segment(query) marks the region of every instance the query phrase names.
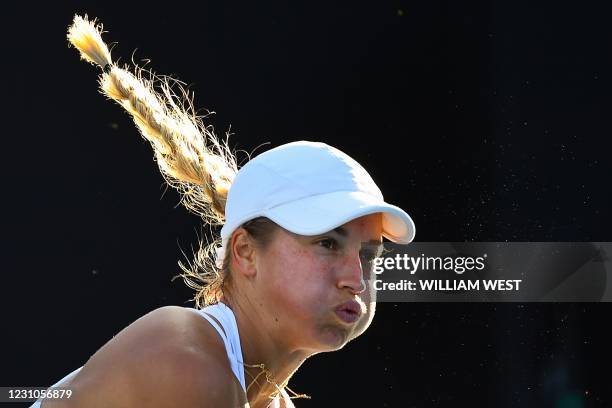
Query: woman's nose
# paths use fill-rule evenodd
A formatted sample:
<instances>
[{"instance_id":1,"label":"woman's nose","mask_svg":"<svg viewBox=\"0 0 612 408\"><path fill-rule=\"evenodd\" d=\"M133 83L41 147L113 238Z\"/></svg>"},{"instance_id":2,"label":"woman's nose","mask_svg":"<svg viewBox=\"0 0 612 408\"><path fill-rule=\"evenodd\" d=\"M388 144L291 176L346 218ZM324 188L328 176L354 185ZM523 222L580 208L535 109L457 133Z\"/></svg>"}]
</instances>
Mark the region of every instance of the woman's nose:
<instances>
[{"instance_id":1,"label":"woman's nose","mask_svg":"<svg viewBox=\"0 0 612 408\"><path fill-rule=\"evenodd\" d=\"M361 260L358 252L347 255L347 256L340 269L338 280L338 287L341 289L347 288L354 294L359 294L365 291L366 287L364 279L363 269L361 264Z\"/></svg>"}]
</instances>

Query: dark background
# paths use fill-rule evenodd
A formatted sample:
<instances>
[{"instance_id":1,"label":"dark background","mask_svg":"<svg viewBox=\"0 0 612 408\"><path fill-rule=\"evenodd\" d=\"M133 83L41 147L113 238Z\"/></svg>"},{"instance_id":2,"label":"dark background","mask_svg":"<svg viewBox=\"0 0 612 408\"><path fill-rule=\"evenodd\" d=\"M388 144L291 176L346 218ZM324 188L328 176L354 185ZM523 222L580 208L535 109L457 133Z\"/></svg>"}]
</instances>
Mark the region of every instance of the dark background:
<instances>
[{"instance_id":1,"label":"dark background","mask_svg":"<svg viewBox=\"0 0 612 408\"><path fill-rule=\"evenodd\" d=\"M196 95L195 106L217 112L207 120L221 136L232 126L231 146L251 152L299 139L324 141L345 151L368 168L389 201L409 211L417 226L416 241L611 241L610 140L611 123L612 35L609 7L589 2L441 2L384 1L360 2L257 2L215 1L151 3L67 2L39 5L24 1L2 6L3 115L2 144L2 344L0 385L48 386L81 365L110 338L140 316L161 305L190 305L191 291L178 279L169 281L178 271L177 263L196 246L201 222L178 205L178 193L165 187L149 148L123 110L97 93L96 68L79 60L76 50L67 47L66 30L74 13L88 14L105 24L107 42L118 42L112 57L122 61L151 59L150 69L185 80ZM313 357L293 378L292 389L312 395L312 401L296 400L297 407L610 407L610 304L418 304L382 304L369 331L342 351Z\"/></svg>"}]
</instances>

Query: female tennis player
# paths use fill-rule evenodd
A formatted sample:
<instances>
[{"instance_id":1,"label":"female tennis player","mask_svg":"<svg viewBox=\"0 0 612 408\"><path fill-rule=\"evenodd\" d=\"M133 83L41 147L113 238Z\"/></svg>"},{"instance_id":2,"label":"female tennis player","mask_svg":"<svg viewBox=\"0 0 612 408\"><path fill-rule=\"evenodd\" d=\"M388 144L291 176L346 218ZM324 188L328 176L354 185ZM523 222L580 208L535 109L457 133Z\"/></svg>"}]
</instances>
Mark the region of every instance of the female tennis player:
<instances>
[{"instance_id":1,"label":"female tennis player","mask_svg":"<svg viewBox=\"0 0 612 408\"><path fill-rule=\"evenodd\" d=\"M136 74L113 63L109 51L101 37L102 26L76 15L67 36L85 60L103 69L100 79L101 91L124 107L132 116L142 135L151 143L157 163L167 182L181 191L183 204L210 225L222 225L220 239L200 247L192 264L181 265L184 281L195 290L196 308L169 306L156 309L132 323L97 351L85 364L54 385L73 390L70 400L44 400L41 407L293 407L292 398L308 396L292 392L287 385L290 378L307 358L321 352L336 351L365 331L375 313L375 291L368 284L368 263L378 254L384 237L401 244L414 240L415 226L408 213L384 201L382 194L366 170L346 154L324 143L300 141L282 145L256 156L238 171L234 155L193 112L193 104L184 90L179 99L168 79L156 77L136 67Z\"/></svg>"}]
</instances>

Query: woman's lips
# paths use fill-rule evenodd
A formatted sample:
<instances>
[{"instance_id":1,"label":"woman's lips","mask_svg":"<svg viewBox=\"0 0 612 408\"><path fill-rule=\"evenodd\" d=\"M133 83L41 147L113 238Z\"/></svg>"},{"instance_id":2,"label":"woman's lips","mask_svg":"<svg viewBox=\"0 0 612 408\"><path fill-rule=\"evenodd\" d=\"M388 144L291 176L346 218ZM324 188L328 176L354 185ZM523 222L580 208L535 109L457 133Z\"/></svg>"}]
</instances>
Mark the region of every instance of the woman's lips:
<instances>
[{"instance_id":1,"label":"woman's lips","mask_svg":"<svg viewBox=\"0 0 612 408\"><path fill-rule=\"evenodd\" d=\"M358 302L352 300L343 303L335 308L335 312L338 317L344 322L348 324L356 322L360 318L361 314L361 308Z\"/></svg>"}]
</instances>

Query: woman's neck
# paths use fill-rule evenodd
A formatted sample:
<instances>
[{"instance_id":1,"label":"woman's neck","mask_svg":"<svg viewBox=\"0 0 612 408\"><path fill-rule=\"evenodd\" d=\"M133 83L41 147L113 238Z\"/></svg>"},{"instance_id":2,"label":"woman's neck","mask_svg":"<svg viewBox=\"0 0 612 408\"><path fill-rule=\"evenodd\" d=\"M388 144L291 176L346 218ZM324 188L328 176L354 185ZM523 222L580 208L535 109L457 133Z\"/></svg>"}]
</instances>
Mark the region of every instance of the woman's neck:
<instances>
[{"instance_id":1,"label":"woman's neck","mask_svg":"<svg viewBox=\"0 0 612 408\"><path fill-rule=\"evenodd\" d=\"M293 374L311 354L304 350L293 349L282 339L278 339L273 330L269 326L271 321L265 321L266 317L252 312L257 308L246 299L233 298L229 299L225 296L221 301L232 309L238 326L247 390L247 398L251 408L266 408L271 401L270 396L278 394L279 389L286 385Z\"/></svg>"}]
</instances>

